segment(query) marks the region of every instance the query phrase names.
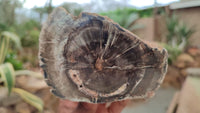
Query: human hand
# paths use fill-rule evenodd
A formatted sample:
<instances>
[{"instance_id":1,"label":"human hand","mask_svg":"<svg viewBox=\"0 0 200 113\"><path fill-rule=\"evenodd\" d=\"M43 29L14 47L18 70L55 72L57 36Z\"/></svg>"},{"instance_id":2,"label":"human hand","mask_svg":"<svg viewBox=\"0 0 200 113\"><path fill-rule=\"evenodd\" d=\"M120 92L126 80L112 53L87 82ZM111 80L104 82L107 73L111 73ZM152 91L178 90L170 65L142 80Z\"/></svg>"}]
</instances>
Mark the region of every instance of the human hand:
<instances>
[{"instance_id":1,"label":"human hand","mask_svg":"<svg viewBox=\"0 0 200 113\"><path fill-rule=\"evenodd\" d=\"M108 107L106 107L106 104L95 104L83 102L74 102L67 100L60 100L59 104L58 109L59 112L57 113L121 113L121 112L127 104L130 101L128 100L121 101L110 103L112 104Z\"/></svg>"}]
</instances>

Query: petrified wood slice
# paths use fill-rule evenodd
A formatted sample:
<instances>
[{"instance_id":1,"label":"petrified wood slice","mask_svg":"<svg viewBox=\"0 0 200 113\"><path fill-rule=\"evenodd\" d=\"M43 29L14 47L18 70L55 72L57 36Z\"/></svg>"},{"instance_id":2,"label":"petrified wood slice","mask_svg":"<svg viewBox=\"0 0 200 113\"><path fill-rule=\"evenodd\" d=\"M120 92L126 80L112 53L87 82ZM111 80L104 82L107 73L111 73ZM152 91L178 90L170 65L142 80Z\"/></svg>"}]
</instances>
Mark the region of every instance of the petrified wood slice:
<instances>
[{"instance_id":1,"label":"petrified wood slice","mask_svg":"<svg viewBox=\"0 0 200 113\"><path fill-rule=\"evenodd\" d=\"M40 41L40 48L39 52L40 64L44 71L45 79L48 85L52 87L52 93L59 97L75 101L82 101L96 103L110 102L124 99L147 98L158 88L162 81L166 72L167 64L167 53L165 49L161 49L153 48L146 44L140 39L130 32L121 27L110 19L109 18L90 13L82 13L79 17L75 17L66 12L63 8L56 8L43 26L40 36L39 43Z\"/></svg>"}]
</instances>

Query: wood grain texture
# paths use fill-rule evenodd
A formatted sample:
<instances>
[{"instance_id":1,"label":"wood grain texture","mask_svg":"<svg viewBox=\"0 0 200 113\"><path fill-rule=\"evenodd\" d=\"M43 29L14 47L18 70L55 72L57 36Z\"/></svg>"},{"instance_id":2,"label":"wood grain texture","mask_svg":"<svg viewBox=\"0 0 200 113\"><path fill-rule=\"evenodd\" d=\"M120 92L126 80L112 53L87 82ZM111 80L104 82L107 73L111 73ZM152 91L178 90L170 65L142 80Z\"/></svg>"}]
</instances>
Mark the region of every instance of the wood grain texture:
<instances>
[{"instance_id":1,"label":"wood grain texture","mask_svg":"<svg viewBox=\"0 0 200 113\"><path fill-rule=\"evenodd\" d=\"M59 97L75 101L82 101L96 103L100 103L116 101L126 99L143 98L147 98L153 95L153 93L161 84L167 69L167 53L165 49L152 48L132 33L121 27L110 19L109 18L90 13L82 13L77 17L72 16L62 8L56 8L49 17L45 24L43 25L39 40L40 44L39 54L40 64L44 71L45 79L48 85L52 87L52 93Z\"/></svg>"}]
</instances>

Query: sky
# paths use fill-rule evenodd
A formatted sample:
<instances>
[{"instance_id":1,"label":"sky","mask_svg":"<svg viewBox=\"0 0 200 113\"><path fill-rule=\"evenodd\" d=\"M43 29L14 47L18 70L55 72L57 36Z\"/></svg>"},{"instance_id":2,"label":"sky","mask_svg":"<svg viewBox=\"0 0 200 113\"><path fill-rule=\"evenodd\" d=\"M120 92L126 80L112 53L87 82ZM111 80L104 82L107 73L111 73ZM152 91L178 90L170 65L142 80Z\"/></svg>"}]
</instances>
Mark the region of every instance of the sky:
<instances>
[{"instance_id":1,"label":"sky","mask_svg":"<svg viewBox=\"0 0 200 113\"><path fill-rule=\"evenodd\" d=\"M39 6L44 6L47 0L25 0L24 7L29 9L34 7L35 6L41 7ZM130 0L130 4L137 7L143 7L150 6L154 4L154 0ZM63 3L64 2L75 2L81 4L86 3L90 3L91 0L52 0L52 4L55 6L57 6ZM169 3L178 1L180 0L157 0L157 3L160 4L169 4Z\"/></svg>"}]
</instances>

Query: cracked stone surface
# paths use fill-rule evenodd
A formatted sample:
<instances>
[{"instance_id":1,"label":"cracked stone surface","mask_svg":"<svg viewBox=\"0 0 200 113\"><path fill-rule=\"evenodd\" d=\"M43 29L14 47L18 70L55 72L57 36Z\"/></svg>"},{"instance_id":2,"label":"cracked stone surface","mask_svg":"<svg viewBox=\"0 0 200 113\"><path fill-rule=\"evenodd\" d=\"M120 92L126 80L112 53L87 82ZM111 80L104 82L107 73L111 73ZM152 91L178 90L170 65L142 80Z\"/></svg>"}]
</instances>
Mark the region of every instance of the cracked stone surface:
<instances>
[{"instance_id":1,"label":"cracked stone surface","mask_svg":"<svg viewBox=\"0 0 200 113\"><path fill-rule=\"evenodd\" d=\"M155 48L147 44L135 35L122 27L107 17L100 16L93 13L81 13L77 18L70 14L63 8L60 7L55 9L44 24L39 39L39 53L40 65L43 69L46 82L52 88L51 92L61 98L68 99L74 101L81 101L95 103L103 103L127 99L142 98L148 98L153 96L155 90L159 87L163 80L167 69L167 53L165 49Z\"/></svg>"}]
</instances>

